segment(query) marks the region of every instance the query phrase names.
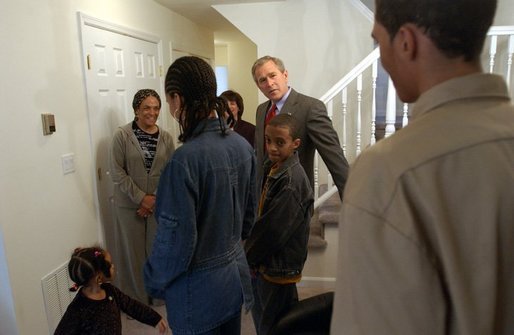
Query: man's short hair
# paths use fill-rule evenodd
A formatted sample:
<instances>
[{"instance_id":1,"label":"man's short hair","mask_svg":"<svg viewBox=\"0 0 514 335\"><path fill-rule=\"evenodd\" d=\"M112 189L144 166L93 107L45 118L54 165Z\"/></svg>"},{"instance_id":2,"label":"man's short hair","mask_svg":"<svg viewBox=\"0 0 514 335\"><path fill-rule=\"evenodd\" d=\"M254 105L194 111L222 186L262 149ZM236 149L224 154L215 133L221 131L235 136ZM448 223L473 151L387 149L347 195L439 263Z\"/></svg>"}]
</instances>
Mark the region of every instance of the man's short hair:
<instances>
[{"instance_id":1,"label":"man's short hair","mask_svg":"<svg viewBox=\"0 0 514 335\"><path fill-rule=\"evenodd\" d=\"M253 65L251 71L252 76L255 82L257 82L257 78L255 78L255 72L257 68L263 65L269 61L272 61L282 73L285 71L285 67L283 61L279 58L266 55L256 60Z\"/></svg>"},{"instance_id":2,"label":"man's short hair","mask_svg":"<svg viewBox=\"0 0 514 335\"><path fill-rule=\"evenodd\" d=\"M376 0L376 7L375 20L385 27L392 40L401 26L409 22L420 28L424 28L426 34L445 55L450 58L464 57L465 61L474 61L478 60L483 47L487 32L493 21L496 9L497 0Z\"/></svg>"},{"instance_id":3,"label":"man's short hair","mask_svg":"<svg viewBox=\"0 0 514 335\"><path fill-rule=\"evenodd\" d=\"M298 126L297 127L296 121L292 116L291 114L279 114L271 119L268 124L268 126L281 127L288 128L291 136L293 140L295 140L299 138Z\"/></svg>"}]
</instances>

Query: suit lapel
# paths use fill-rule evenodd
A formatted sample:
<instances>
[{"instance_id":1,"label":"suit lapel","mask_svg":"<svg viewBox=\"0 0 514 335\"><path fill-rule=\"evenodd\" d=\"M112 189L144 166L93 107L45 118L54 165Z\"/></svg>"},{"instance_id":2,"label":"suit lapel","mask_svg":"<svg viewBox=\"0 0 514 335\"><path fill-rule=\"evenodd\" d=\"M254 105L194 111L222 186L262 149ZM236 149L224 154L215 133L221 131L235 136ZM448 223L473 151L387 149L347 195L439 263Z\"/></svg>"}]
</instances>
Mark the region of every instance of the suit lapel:
<instances>
[{"instance_id":1,"label":"suit lapel","mask_svg":"<svg viewBox=\"0 0 514 335\"><path fill-rule=\"evenodd\" d=\"M296 109L296 108L293 107L296 105L297 101L298 94L297 93L294 89L291 89L291 91L280 111L280 113L286 113L291 115L295 113Z\"/></svg>"}]
</instances>

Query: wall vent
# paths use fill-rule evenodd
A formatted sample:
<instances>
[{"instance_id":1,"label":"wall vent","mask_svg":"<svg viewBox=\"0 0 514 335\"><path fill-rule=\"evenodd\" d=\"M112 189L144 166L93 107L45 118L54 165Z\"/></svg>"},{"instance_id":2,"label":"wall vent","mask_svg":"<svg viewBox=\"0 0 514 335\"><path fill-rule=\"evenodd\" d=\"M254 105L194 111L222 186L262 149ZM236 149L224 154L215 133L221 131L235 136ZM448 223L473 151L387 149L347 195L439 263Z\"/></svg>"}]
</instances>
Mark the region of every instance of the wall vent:
<instances>
[{"instance_id":1,"label":"wall vent","mask_svg":"<svg viewBox=\"0 0 514 335\"><path fill-rule=\"evenodd\" d=\"M58 324L69 304L75 296L76 292L70 292L69 289L73 283L69 278L67 266L69 262L66 262L60 266L49 274L42 278L42 288L46 312L50 334L53 334Z\"/></svg>"}]
</instances>

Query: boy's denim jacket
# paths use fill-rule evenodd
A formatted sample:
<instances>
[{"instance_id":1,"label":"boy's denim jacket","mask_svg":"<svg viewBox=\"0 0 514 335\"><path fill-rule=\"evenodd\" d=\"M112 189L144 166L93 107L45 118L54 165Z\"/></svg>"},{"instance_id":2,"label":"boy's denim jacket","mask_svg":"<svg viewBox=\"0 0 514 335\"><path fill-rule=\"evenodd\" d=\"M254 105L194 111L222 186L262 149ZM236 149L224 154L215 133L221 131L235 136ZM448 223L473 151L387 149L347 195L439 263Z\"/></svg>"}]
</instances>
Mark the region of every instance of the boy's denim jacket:
<instances>
[{"instance_id":1,"label":"boy's denim jacket","mask_svg":"<svg viewBox=\"0 0 514 335\"><path fill-rule=\"evenodd\" d=\"M275 174L268 176L273 163L268 160L264 163L264 170L268 179L268 188L263 200L261 215L257 220L249 237L245 244L247 259L251 269L263 271L267 276L280 278L297 277L301 274L307 255L307 245L309 233L310 222L313 212L313 192L308 178L299 161L297 151L291 157L287 159Z\"/></svg>"},{"instance_id":2,"label":"boy's denim jacket","mask_svg":"<svg viewBox=\"0 0 514 335\"><path fill-rule=\"evenodd\" d=\"M250 275L241 240L246 238L254 224L256 207L255 190L255 158L253 149L245 139L229 129L227 136L221 136L218 118L201 121L195 131L195 135L174 152L161 175L157 193L156 214L158 225L152 251L145 265L144 271L145 287L151 296L166 300L169 322L174 334L194 334L206 332L240 314L243 302L249 309L253 301Z\"/></svg>"}]
</instances>

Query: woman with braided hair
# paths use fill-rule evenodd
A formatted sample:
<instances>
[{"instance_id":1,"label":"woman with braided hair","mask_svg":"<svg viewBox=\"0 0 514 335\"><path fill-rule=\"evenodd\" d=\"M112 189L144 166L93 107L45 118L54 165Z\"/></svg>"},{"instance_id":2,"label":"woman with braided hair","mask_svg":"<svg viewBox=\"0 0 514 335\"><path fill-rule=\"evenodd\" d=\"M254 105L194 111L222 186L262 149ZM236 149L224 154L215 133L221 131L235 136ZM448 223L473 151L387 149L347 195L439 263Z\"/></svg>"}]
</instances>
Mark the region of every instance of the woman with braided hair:
<instances>
[{"instance_id":1,"label":"woman with braided hair","mask_svg":"<svg viewBox=\"0 0 514 335\"><path fill-rule=\"evenodd\" d=\"M211 66L198 57L187 56L178 59L169 67L165 81L166 99L170 107L170 112L179 122L181 131L179 139L184 144L176 150L164 169L159 182L155 213L158 224L152 251L145 265L144 272L145 286L150 296L165 300L169 323L174 335L187 334L210 334L240 335L242 305L249 309L253 301L249 271L241 241L247 238L254 222L256 205L255 194L255 159L252 148L246 140L229 129L223 117L227 107L225 100L216 96L216 79Z\"/></svg>"}]
</instances>

